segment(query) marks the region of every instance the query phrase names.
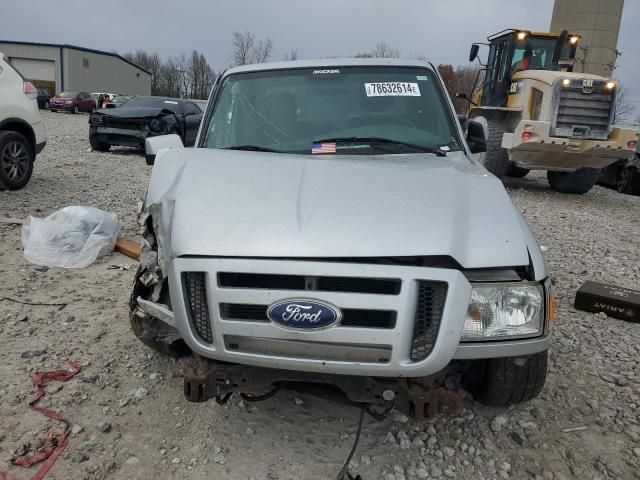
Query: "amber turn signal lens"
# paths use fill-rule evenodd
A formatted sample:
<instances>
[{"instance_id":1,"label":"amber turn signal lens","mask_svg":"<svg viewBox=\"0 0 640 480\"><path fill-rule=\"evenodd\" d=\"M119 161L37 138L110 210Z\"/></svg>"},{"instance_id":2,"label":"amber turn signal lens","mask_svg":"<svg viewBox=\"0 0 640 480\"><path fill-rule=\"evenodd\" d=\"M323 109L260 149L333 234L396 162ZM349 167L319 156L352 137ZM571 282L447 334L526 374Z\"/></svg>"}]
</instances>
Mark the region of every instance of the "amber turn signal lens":
<instances>
[{"instance_id":1,"label":"amber turn signal lens","mask_svg":"<svg viewBox=\"0 0 640 480\"><path fill-rule=\"evenodd\" d=\"M549 292L548 309L549 307L548 318L549 322L551 322L555 320L556 307L556 296L555 287L551 286Z\"/></svg>"}]
</instances>

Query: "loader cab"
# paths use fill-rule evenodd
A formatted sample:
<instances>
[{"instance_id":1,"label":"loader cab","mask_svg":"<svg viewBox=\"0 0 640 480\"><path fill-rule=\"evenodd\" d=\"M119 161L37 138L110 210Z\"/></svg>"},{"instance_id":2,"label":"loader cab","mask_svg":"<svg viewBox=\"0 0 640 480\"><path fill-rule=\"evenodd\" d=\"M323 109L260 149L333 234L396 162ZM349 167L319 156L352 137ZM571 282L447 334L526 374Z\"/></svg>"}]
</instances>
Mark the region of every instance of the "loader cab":
<instances>
[{"instance_id":1,"label":"loader cab","mask_svg":"<svg viewBox=\"0 0 640 480\"><path fill-rule=\"evenodd\" d=\"M517 94L517 91L510 91L512 84L511 79L512 75L520 71L535 70L554 70L571 71L574 63L576 49L580 36L575 34L569 34L565 31L560 34L542 33L534 33L523 30L507 30L489 37L489 52L484 79L481 101L481 106L506 107L509 94ZM470 57L471 61L477 57L478 49L477 44L473 44L471 50Z\"/></svg>"}]
</instances>

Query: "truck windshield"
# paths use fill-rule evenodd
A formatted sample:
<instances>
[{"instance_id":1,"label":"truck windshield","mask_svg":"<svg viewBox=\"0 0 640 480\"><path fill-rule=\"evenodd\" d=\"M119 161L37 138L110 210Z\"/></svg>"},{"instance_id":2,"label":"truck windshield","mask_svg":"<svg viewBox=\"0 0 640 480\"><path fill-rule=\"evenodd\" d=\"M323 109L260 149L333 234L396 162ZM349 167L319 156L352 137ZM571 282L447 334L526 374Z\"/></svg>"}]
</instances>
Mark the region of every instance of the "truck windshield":
<instances>
[{"instance_id":1,"label":"truck windshield","mask_svg":"<svg viewBox=\"0 0 640 480\"><path fill-rule=\"evenodd\" d=\"M445 93L431 70L418 67L334 67L328 68L307 68L232 74L223 81L212 113L205 128L204 147L264 151L301 154L320 153L351 154L377 154L435 152L440 153L452 150L462 150L455 124L455 119L446 103Z\"/></svg>"}]
</instances>

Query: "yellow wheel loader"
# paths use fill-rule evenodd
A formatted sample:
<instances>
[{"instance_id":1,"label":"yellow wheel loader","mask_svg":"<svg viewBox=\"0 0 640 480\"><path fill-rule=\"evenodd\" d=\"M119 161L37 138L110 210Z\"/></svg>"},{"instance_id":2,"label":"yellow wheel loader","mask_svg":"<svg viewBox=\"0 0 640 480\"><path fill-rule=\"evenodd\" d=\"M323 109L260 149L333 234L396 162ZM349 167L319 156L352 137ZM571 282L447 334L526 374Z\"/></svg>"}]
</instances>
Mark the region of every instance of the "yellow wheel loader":
<instances>
[{"instance_id":1,"label":"yellow wheel loader","mask_svg":"<svg viewBox=\"0 0 640 480\"><path fill-rule=\"evenodd\" d=\"M590 74L573 72L576 50L581 36L577 34L537 32L509 29L488 37L488 43L472 43L469 59L473 62L478 56L480 45L487 45L489 49L488 59L479 73L473 90L470 95L462 93L456 95L469 101L468 117L480 121L488 127L488 151L479 158L487 169L498 176L524 177L530 170L546 170L550 188L560 192L583 194L590 190L597 180L601 169L619 160L632 158L640 134L637 130L612 126L617 84L614 80Z\"/></svg>"}]
</instances>

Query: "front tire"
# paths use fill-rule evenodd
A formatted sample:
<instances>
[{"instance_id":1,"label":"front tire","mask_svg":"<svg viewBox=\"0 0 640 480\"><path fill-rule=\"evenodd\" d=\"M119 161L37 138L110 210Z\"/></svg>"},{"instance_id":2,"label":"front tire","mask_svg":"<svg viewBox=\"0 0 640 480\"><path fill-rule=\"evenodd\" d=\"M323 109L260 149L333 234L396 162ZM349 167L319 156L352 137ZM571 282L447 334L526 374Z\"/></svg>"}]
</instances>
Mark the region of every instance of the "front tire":
<instances>
[{"instance_id":1,"label":"front tire","mask_svg":"<svg viewBox=\"0 0 640 480\"><path fill-rule=\"evenodd\" d=\"M481 156L481 161L487 170L499 177L506 176L512 164L509 160L507 150L501 147L503 135L507 129L501 120L488 120L488 126L489 134L488 136L486 153Z\"/></svg>"},{"instance_id":2,"label":"front tire","mask_svg":"<svg viewBox=\"0 0 640 480\"><path fill-rule=\"evenodd\" d=\"M477 401L486 406L505 406L530 400L538 396L544 386L546 379L548 360L548 350L533 355L522 357L508 357L474 361L469 363L463 374L463 384L474 396Z\"/></svg>"},{"instance_id":3,"label":"front tire","mask_svg":"<svg viewBox=\"0 0 640 480\"><path fill-rule=\"evenodd\" d=\"M627 167L623 167L618 170L616 181L616 187L618 192L624 194L633 194L635 193L632 182L632 178L634 173L631 168Z\"/></svg>"},{"instance_id":4,"label":"front tire","mask_svg":"<svg viewBox=\"0 0 640 480\"><path fill-rule=\"evenodd\" d=\"M73 110L72 108L72 112L73 114L77 114L79 113L79 109L77 105L74 105Z\"/></svg>"},{"instance_id":5,"label":"front tire","mask_svg":"<svg viewBox=\"0 0 640 480\"><path fill-rule=\"evenodd\" d=\"M109 151L111 145L100 141L96 138L90 134L89 138L90 144L92 149L96 151L105 152Z\"/></svg>"},{"instance_id":6,"label":"front tire","mask_svg":"<svg viewBox=\"0 0 640 480\"><path fill-rule=\"evenodd\" d=\"M591 168L582 168L573 172L547 171L547 176L550 187L554 190L563 193L583 194L588 192L595 184L600 174L600 170Z\"/></svg>"},{"instance_id":7,"label":"front tire","mask_svg":"<svg viewBox=\"0 0 640 480\"><path fill-rule=\"evenodd\" d=\"M27 140L22 134L12 131L0 131L0 190L17 190L22 188L27 184L31 177L33 169L35 157L33 149Z\"/></svg>"}]
</instances>

